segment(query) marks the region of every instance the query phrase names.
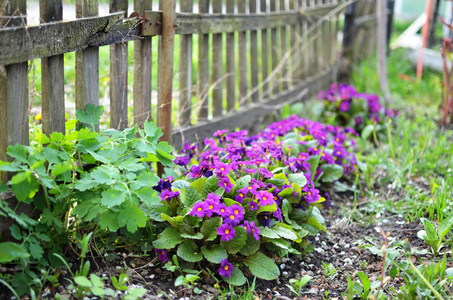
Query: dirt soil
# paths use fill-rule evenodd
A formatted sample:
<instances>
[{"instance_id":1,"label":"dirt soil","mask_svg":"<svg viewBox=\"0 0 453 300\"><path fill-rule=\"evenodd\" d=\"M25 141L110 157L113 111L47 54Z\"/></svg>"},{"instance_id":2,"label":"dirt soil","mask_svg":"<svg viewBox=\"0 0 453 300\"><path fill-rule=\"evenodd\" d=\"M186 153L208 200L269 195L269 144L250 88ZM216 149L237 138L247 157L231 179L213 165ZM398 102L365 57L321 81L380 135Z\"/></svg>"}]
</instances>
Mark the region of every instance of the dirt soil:
<instances>
[{"instance_id":1,"label":"dirt soil","mask_svg":"<svg viewBox=\"0 0 453 300\"><path fill-rule=\"evenodd\" d=\"M419 222L408 223L402 215L378 215L377 223L365 226L353 221L343 215L341 206L351 206L352 195L337 195L333 197L333 204L330 210L323 210L326 220L328 233L322 232L308 239L314 250L302 257L294 255L286 258L274 258L281 271L281 276L276 280L272 281L256 280L255 299L280 299L284 300L297 298L286 286L291 278L298 279L305 275L314 277L302 290L301 299L344 299L341 295L347 289L347 273L352 277L355 272L364 271L373 283L380 276L383 262L382 258L362 246L366 244L380 248L384 241L380 228L389 235L389 239L400 240L408 238L413 248L421 250L428 250L425 244L417 236L417 232L423 228ZM98 258L93 261L90 268L100 276L108 276L117 275L121 269L125 270L131 279L128 284L138 287L142 287L148 290L143 299L183 299L186 291L186 297L198 299L217 299L220 294L219 289L215 287L216 281L206 273L204 278L198 281L197 288L201 290L200 294L192 294L183 288L174 286L176 275L166 270L156 261L143 256L139 257L119 253L118 259L110 262ZM397 277L385 285L384 291L389 292L392 287L397 287L405 281ZM332 264L336 270L331 276L324 276L323 264ZM57 288L59 294L70 298L71 292L63 285ZM248 288L246 286L235 289L237 293ZM253 283L251 275L248 282ZM105 280L107 288L109 281ZM222 286L228 290L228 286Z\"/></svg>"}]
</instances>

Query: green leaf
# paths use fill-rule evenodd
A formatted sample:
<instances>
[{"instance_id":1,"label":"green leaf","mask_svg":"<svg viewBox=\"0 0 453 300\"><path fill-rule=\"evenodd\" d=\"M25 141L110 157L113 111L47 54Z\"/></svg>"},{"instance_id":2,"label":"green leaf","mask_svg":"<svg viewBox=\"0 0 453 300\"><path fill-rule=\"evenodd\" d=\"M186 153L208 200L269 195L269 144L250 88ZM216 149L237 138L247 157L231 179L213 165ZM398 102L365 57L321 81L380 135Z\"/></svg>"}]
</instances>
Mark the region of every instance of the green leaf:
<instances>
[{"instance_id":1,"label":"green leaf","mask_svg":"<svg viewBox=\"0 0 453 300\"><path fill-rule=\"evenodd\" d=\"M282 204L282 214L285 220L288 224L292 224L292 221L290 217L289 218L289 213L292 211L292 207L290 203L287 199L283 199Z\"/></svg>"},{"instance_id":2,"label":"green leaf","mask_svg":"<svg viewBox=\"0 0 453 300\"><path fill-rule=\"evenodd\" d=\"M164 213L161 213L161 218L164 220L169 222L175 229L179 230L179 227L182 222L182 218L184 217L178 216L174 218Z\"/></svg>"},{"instance_id":3,"label":"green leaf","mask_svg":"<svg viewBox=\"0 0 453 300\"><path fill-rule=\"evenodd\" d=\"M202 191L202 187L206 181L207 179L206 177L202 177L198 179L191 183L189 184L193 187L199 192L201 193Z\"/></svg>"},{"instance_id":4,"label":"green leaf","mask_svg":"<svg viewBox=\"0 0 453 300\"><path fill-rule=\"evenodd\" d=\"M206 198L209 193L214 192L219 188L219 179L216 175L212 175L214 176L209 177L203 185L202 188L201 194L203 198Z\"/></svg>"},{"instance_id":5,"label":"green leaf","mask_svg":"<svg viewBox=\"0 0 453 300\"><path fill-rule=\"evenodd\" d=\"M158 239L157 240L153 242L153 246L158 249L171 249L175 247L178 244L182 242L181 234L174 228L172 227L167 227L163 232L158 235Z\"/></svg>"},{"instance_id":6,"label":"green leaf","mask_svg":"<svg viewBox=\"0 0 453 300\"><path fill-rule=\"evenodd\" d=\"M239 268L235 266L230 277L230 278L223 277L224 281L232 285L236 286L240 286L244 285L247 281L247 280L243 273Z\"/></svg>"},{"instance_id":7,"label":"green leaf","mask_svg":"<svg viewBox=\"0 0 453 300\"><path fill-rule=\"evenodd\" d=\"M154 138L159 138L163 135L161 130L159 127L158 128L154 122L146 121L144 124L144 131L146 135L146 136Z\"/></svg>"},{"instance_id":8,"label":"green leaf","mask_svg":"<svg viewBox=\"0 0 453 300\"><path fill-rule=\"evenodd\" d=\"M91 287L93 286L91 282L89 281L87 277L81 276L77 276L73 278L75 282L76 283L80 286L85 287Z\"/></svg>"},{"instance_id":9,"label":"green leaf","mask_svg":"<svg viewBox=\"0 0 453 300\"><path fill-rule=\"evenodd\" d=\"M193 187L193 186L190 185L183 187L180 192L180 199L186 208L187 207L191 208L197 202L202 200L203 198L201 194Z\"/></svg>"},{"instance_id":10,"label":"green leaf","mask_svg":"<svg viewBox=\"0 0 453 300\"><path fill-rule=\"evenodd\" d=\"M275 202L272 205L260 206L257 212L257 214L261 213L262 212L273 212L277 210L277 206Z\"/></svg>"},{"instance_id":11,"label":"green leaf","mask_svg":"<svg viewBox=\"0 0 453 300\"><path fill-rule=\"evenodd\" d=\"M114 189L110 189L103 192L102 195L101 203L106 206L111 207L118 206L120 205L126 200L124 192Z\"/></svg>"},{"instance_id":12,"label":"green leaf","mask_svg":"<svg viewBox=\"0 0 453 300\"><path fill-rule=\"evenodd\" d=\"M236 181L236 190L240 191L239 190L248 186L250 186L249 185L251 181L251 177L250 175L246 175L240 178Z\"/></svg>"},{"instance_id":13,"label":"green leaf","mask_svg":"<svg viewBox=\"0 0 453 300\"><path fill-rule=\"evenodd\" d=\"M365 292L369 291L371 283L368 277L364 272L360 271L358 272L357 273L358 278L359 277L363 287L364 292L367 293Z\"/></svg>"},{"instance_id":14,"label":"green leaf","mask_svg":"<svg viewBox=\"0 0 453 300\"><path fill-rule=\"evenodd\" d=\"M192 239L196 240L200 240L203 239L203 235L199 232L195 234L191 234L181 233L181 237L184 238Z\"/></svg>"},{"instance_id":15,"label":"green leaf","mask_svg":"<svg viewBox=\"0 0 453 300\"><path fill-rule=\"evenodd\" d=\"M272 259L266 256L262 252L258 252L249 256L244 259L244 263L248 266L253 275L259 278L267 280L273 280L277 278L281 274L277 266Z\"/></svg>"},{"instance_id":16,"label":"green leaf","mask_svg":"<svg viewBox=\"0 0 453 300\"><path fill-rule=\"evenodd\" d=\"M252 234L251 234L247 236L247 239L245 244L239 252L243 255L246 256L248 256L258 251L260 247L260 241L255 239L254 235Z\"/></svg>"},{"instance_id":17,"label":"green leaf","mask_svg":"<svg viewBox=\"0 0 453 300\"><path fill-rule=\"evenodd\" d=\"M279 196L285 198L290 197L288 196L293 196L295 191L292 187L287 187L289 188L286 188L278 193Z\"/></svg>"},{"instance_id":18,"label":"green leaf","mask_svg":"<svg viewBox=\"0 0 453 300\"><path fill-rule=\"evenodd\" d=\"M220 217L212 217L214 218L210 218L203 222L200 231L203 235L206 240L210 241L214 240L217 236L217 229L222 223L222 218Z\"/></svg>"},{"instance_id":19,"label":"green leaf","mask_svg":"<svg viewBox=\"0 0 453 300\"><path fill-rule=\"evenodd\" d=\"M129 172L136 172L144 169L145 167L141 162L140 164L140 159L131 157L132 158L126 159L128 160L123 161L117 165L118 169L123 170L125 170Z\"/></svg>"},{"instance_id":20,"label":"green leaf","mask_svg":"<svg viewBox=\"0 0 453 300\"><path fill-rule=\"evenodd\" d=\"M276 232L279 236L285 239L288 239L292 241L299 239L298 235L293 231L289 225L281 223L279 223L272 227L272 230Z\"/></svg>"},{"instance_id":21,"label":"green leaf","mask_svg":"<svg viewBox=\"0 0 453 300\"><path fill-rule=\"evenodd\" d=\"M300 187L304 187L307 183L307 180L304 174L303 173L300 173L296 174L290 174L288 175L288 179L290 182L291 183L295 183L299 185Z\"/></svg>"},{"instance_id":22,"label":"green leaf","mask_svg":"<svg viewBox=\"0 0 453 300\"><path fill-rule=\"evenodd\" d=\"M366 126L362 129L361 135L362 139L366 140L370 136L374 129L374 125L371 124Z\"/></svg>"},{"instance_id":23,"label":"green leaf","mask_svg":"<svg viewBox=\"0 0 453 300\"><path fill-rule=\"evenodd\" d=\"M86 175L76 182L74 188L82 192L93 189L99 186L99 183L93 180L92 181L91 174L86 174Z\"/></svg>"},{"instance_id":24,"label":"green leaf","mask_svg":"<svg viewBox=\"0 0 453 300\"><path fill-rule=\"evenodd\" d=\"M439 239L437 232L435 228L431 222L427 219L425 218L421 218L420 220L424 226L425 228L426 234L429 240L435 240Z\"/></svg>"},{"instance_id":25,"label":"green leaf","mask_svg":"<svg viewBox=\"0 0 453 300\"><path fill-rule=\"evenodd\" d=\"M202 260L203 256L203 255L194 241L188 240L186 240L182 242L178 248L177 253L178 256L185 260L189 262L197 262Z\"/></svg>"},{"instance_id":26,"label":"green leaf","mask_svg":"<svg viewBox=\"0 0 453 300\"><path fill-rule=\"evenodd\" d=\"M260 233L263 236L267 238L274 239L278 239L280 237L277 233L277 232L267 227L259 227Z\"/></svg>"},{"instance_id":27,"label":"green leaf","mask_svg":"<svg viewBox=\"0 0 453 300\"><path fill-rule=\"evenodd\" d=\"M161 203L161 199L158 194L157 191L150 187L145 187L135 192L136 195L142 200L144 204L151 206L157 205L157 204Z\"/></svg>"},{"instance_id":28,"label":"green leaf","mask_svg":"<svg viewBox=\"0 0 453 300\"><path fill-rule=\"evenodd\" d=\"M452 213L440 223L438 228L439 234L439 238L442 240L448 233L453 225L453 213Z\"/></svg>"},{"instance_id":29,"label":"green leaf","mask_svg":"<svg viewBox=\"0 0 453 300\"><path fill-rule=\"evenodd\" d=\"M214 245L209 248L209 249L205 246L202 247L201 250L204 256L209 262L217 264L220 264L220 262L228 257L227 251L219 245Z\"/></svg>"},{"instance_id":30,"label":"green leaf","mask_svg":"<svg viewBox=\"0 0 453 300\"><path fill-rule=\"evenodd\" d=\"M118 225L122 227L126 225L127 225L127 229L129 232L134 233L138 228L139 227L145 227L146 225L147 218L144 212L139 208L133 205L121 210L120 211L118 215Z\"/></svg>"},{"instance_id":31,"label":"green leaf","mask_svg":"<svg viewBox=\"0 0 453 300\"><path fill-rule=\"evenodd\" d=\"M15 158L15 160L22 163L27 164L27 146L18 144L14 144L16 145L11 145L7 147L7 154L11 157Z\"/></svg>"},{"instance_id":32,"label":"green leaf","mask_svg":"<svg viewBox=\"0 0 453 300\"><path fill-rule=\"evenodd\" d=\"M184 180L177 180L173 182L172 186L173 190L182 190L183 187L190 185L190 183Z\"/></svg>"},{"instance_id":33,"label":"green leaf","mask_svg":"<svg viewBox=\"0 0 453 300\"><path fill-rule=\"evenodd\" d=\"M298 208L294 208L289 215L291 219L296 221L297 222L305 222L311 217L312 211L312 207L308 208L310 209L305 210Z\"/></svg>"},{"instance_id":34,"label":"green leaf","mask_svg":"<svg viewBox=\"0 0 453 300\"><path fill-rule=\"evenodd\" d=\"M8 263L18 258L26 258L30 257L30 254L26 251L19 245L15 243L9 242L2 242L4 243L0 243L0 263Z\"/></svg>"},{"instance_id":35,"label":"green leaf","mask_svg":"<svg viewBox=\"0 0 453 300\"><path fill-rule=\"evenodd\" d=\"M104 111L104 107L102 106L96 106L90 103L86 105L84 109L80 109L76 110L76 116L77 120L86 124L93 128L94 128L95 125L99 123L100 118L102 115Z\"/></svg>"},{"instance_id":36,"label":"green leaf","mask_svg":"<svg viewBox=\"0 0 453 300\"><path fill-rule=\"evenodd\" d=\"M134 190L135 190L141 187L148 186L155 186L160 181L159 177L149 171L142 171L138 176L131 184L131 186L134 186Z\"/></svg>"},{"instance_id":37,"label":"green leaf","mask_svg":"<svg viewBox=\"0 0 453 300\"><path fill-rule=\"evenodd\" d=\"M118 212L114 212L110 210L106 210L101 216L99 220L99 225L100 225L102 229L104 229L108 228L111 232L114 232L119 229L119 227L117 221Z\"/></svg>"},{"instance_id":38,"label":"green leaf","mask_svg":"<svg viewBox=\"0 0 453 300\"><path fill-rule=\"evenodd\" d=\"M344 170L342 166L335 164L327 164L321 166L322 174L321 181L324 182L332 182L341 178L343 174Z\"/></svg>"},{"instance_id":39,"label":"green leaf","mask_svg":"<svg viewBox=\"0 0 453 300\"><path fill-rule=\"evenodd\" d=\"M16 195L17 200L22 201L33 198L35 194L39 191L39 184L37 180L30 170L22 173L19 173L13 176L11 180L12 184L11 190Z\"/></svg>"},{"instance_id":40,"label":"green leaf","mask_svg":"<svg viewBox=\"0 0 453 300\"><path fill-rule=\"evenodd\" d=\"M221 241L221 246L227 250L229 254L235 254L241 250L245 244L247 240L247 232L245 228L241 226L235 226L234 229L236 233L236 236L231 240L227 242L223 241Z\"/></svg>"},{"instance_id":41,"label":"green leaf","mask_svg":"<svg viewBox=\"0 0 453 300\"><path fill-rule=\"evenodd\" d=\"M172 152L172 146L167 143L169 142L163 141L161 142L159 142L155 147L157 153L165 158L170 160L172 161L176 158L171 154Z\"/></svg>"}]
</instances>

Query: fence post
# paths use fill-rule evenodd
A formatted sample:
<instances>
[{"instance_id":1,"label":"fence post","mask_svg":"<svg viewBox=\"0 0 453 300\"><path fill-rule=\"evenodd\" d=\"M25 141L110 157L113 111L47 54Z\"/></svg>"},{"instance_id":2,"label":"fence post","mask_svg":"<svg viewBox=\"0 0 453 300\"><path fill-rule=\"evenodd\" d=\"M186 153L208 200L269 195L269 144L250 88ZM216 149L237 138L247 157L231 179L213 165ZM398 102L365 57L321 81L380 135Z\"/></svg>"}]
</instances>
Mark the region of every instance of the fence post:
<instances>
[{"instance_id":1,"label":"fence post","mask_svg":"<svg viewBox=\"0 0 453 300\"><path fill-rule=\"evenodd\" d=\"M222 78L223 74L222 45L222 33L216 33L212 35L212 82L213 88L212 92L213 116L221 116L223 112L223 85L224 79ZM222 13L222 0L213 0L212 5L213 13Z\"/></svg>"},{"instance_id":2,"label":"fence post","mask_svg":"<svg viewBox=\"0 0 453 300\"><path fill-rule=\"evenodd\" d=\"M226 79L227 97L227 112L234 110L235 103L236 99L236 94L235 81L236 77L235 64L235 33L226 33L226 69L227 75ZM235 6L235 0L226 0L226 7L227 13L233 14Z\"/></svg>"},{"instance_id":3,"label":"fence post","mask_svg":"<svg viewBox=\"0 0 453 300\"><path fill-rule=\"evenodd\" d=\"M176 22L176 11L175 13L176 0L166 0L162 2L162 34L161 43L159 51L159 68L158 72L159 76L158 101L157 126L161 127L163 134L161 140L171 143L171 120L172 98L173 72L174 45Z\"/></svg>"},{"instance_id":4,"label":"fence post","mask_svg":"<svg viewBox=\"0 0 453 300\"><path fill-rule=\"evenodd\" d=\"M239 92L240 106L246 103L244 98L247 94L248 90L247 61L247 49L246 32L241 30L238 34L238 58L239 68L238 67L239 74ZM245 14L246 10L245 5L245 1L238 1L238 13Z\"/></svg>"},{"instance_id":5,"label":"fence post","mask_svg":"<svg viewBox=\"0 0 453 300\"><path fill-rule=\"evenodd\" d=\"M22 144L26 145L29 143L28 108L28 62L24 62L0 67L0 159L4 161L8 160L6 152L8 145ZM3 0L3 7L0 7L0 14L6 16L11 16L11 18L4 19L0 19L1 24L5 24L9 27L22 26L26 26L26 0ZM7 175L2 173L2 180L7 180Z\"/></svg>"},{"instance_id":6,"label":"fence post","mask_svg":"<svg viewBox=\"0 0 453 300\"><path fill-rule=\"evenodd\" d=\"M134 41L134 77L133 94L134 102L133 106L134 116L134 123L141 127L144 122L151 119L151 113L152 75L151 71L152 65L152 37L143 37L142 39ZM134 10L141 13L145 10L152 10L152 0L134 0Z\"/></svg>"},{"instance_id":7,"label":"fence post","mask_svg":"<svg viewBox=\"0 0 453 300\"><path fill-rule=\"evenodd\" d=\"M198 60L197 97L199 112L198 120L206 120L208 116L208 109L209 97L208 93L209 85L209 34L199 34L199 50L198 48L199 55ZM199 14L205 14L209 13L209 0L199 0Z\"/></svg>"},{"instance_id":8,"label":"fence post","mask_svg":"<svg viewBox=\"0 0 453 300\"><path fill-rule=\"evenodd\" d=\"M352 2L354 3L349 4L346 9L344 18L343 39L343 50L344 56L350 60L352 60L353 47L354 41L354 23L356 6L356 2Z\"/></svg>"},{"instance_id":9,"label":"fence post","mask_svg":"<svg viewBox=\"0 0 453 300\"><path fill-rule=\"evenodd\" d=\"M76 52L76 62L75 87L76 109L83 109L86 105L90 103L95 105L99 105L99 51L98 47L90 47L84 50ZM76 17L78 18L95 16L98 15L98 0L76 0ZM99 125L97 124L95 129L99 131Z\"/></svg>"},{"instance_id":10,"label":"fence post","mask_svg":"<svg viewBox=\"0 0 453 300\"><path fill-rule=\"evenodd\" d=\"M42 115L42 128L44 133L48 135L52 132L56 131L65 133L65 111L64 88L64 56L62 54L50 57L41 58L41 71ZM57 21L61 21L63 12L62 0L40 0L40 19L41 23Z\"/></svg>"},{"instance_id":11,"label":"fence post","mask_svg":"<svg viewBox=\"0 0 453 300\"><path fill-rule=\"evenodd\" d=\"M110 127L115 129L122 130L126 128L128 124L127 107L127 92L128 70L128 45L126 41L122 43L114 44L110 46L110 123ZM109 13L119 12L123 12L126 18L128 6L128 0L110 0L109 9Z\"/></svg>"}]
</instances>

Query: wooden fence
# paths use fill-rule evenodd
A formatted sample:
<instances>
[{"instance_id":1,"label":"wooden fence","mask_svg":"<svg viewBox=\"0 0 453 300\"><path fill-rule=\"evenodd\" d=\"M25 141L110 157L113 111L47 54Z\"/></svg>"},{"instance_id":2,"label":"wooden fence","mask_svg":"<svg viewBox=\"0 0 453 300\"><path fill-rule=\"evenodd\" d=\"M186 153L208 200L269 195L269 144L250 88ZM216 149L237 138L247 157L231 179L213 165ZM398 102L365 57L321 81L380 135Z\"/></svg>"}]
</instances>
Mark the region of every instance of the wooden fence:
<instances>
[{"instance_id":1,"label":"wooden fence","mask_svg":"<svg viewBox=\"0 0 453 300\"><path fill-rule=\"evenodd\" d=\"M337 74L345 53L353 53L351 57L359 57L375 48L376 0L211 0L198 0L196 6L193 0L160 0L160 11L152 11L153 0L133 0L133 15L127 16L128 0L109 0L109 15L98 16L99 0L76 0L76 19L62 21L63 0L40 0L40 25L27 26L26 0L0 0L0 143L0 159L7 160L6 147L15 143L27 144L29 137L29 61L41 58L42 127L46 134L56 131L65 132L64 67L64 53L76 52L75 87L76 108L83 108L87 103L99 104L99 47L110 45L110 127L122 129L128 125L127 108L133 105L134 122L139 124L154 118L175 147L180 148L185 140L201 140L219 129L233 129L238 127L256 131L265 117L286 103L301 101L337 79ZM127 102L128 67L128 50L133 40L133 104ZM151 112L152 68L159 68L157 113ZM344 49L338 38L341 29L339 20L345 12L345 40ZM159 43L158 66L154 64L151 50L153 43ZM173 107L178 112L175 124L171 124ZM174 66L174 55L178 56L180 65ZM175 34L179 35L179 45L174 46ZM173 90L172 79L177 81L178 90ZM177 74L172 74L175 66L179 70ZM354 5L353 9L346 9L348 5Z\"/></svg>"}]
</instances>

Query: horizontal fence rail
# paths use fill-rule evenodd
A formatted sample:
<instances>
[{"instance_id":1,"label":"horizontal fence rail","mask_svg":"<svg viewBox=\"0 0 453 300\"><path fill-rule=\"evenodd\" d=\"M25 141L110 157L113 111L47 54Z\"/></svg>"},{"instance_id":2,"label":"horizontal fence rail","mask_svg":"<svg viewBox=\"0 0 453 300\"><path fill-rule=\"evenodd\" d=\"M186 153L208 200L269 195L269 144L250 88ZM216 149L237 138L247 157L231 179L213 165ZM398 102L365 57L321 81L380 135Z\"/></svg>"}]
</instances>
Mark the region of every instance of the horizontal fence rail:
<instances>
[{"instance_id":1,"label":"horizontal fence rail","mask_svg":"<svg viewBox=\"0 0 453 300\"><path fill-rule=\"evenodd\" d=\"M110 46L109 96L110 100L110 127L122 129L128 126L127 107L133 106L133 123L141 125L145 120L158 120L158 126L171 130L171 137L167 137L178 150L186 140L197 141L209 136L216 130L242 128L255 132L269 120L268 116L284 105L305 99L336 80L339 68L343 65L344 50L338 37L341 30L339 21L347 6L354 3L355 9L346 22L357 21L348 45L357 58L374 46L368 37L373 37L376 1L370 0L252 0L246 1L224 0L199 0L197 13L193 13L195 6L193 0L172 0L161 2L160 11L152 11L153 0L134 0L132 4L125 0L110 0L108 16L98 16L98 0L76 0L76 20L62 20L63 0L40 0L41 21L39 25L27 25L26 0L5 0L7 9L0 12L0 159L6 160L6 146L17 143L28 144L28 118L29 62L35 59L42 59L42 123L45 134L54 131L64 132L65 103L63 90L64 64L63 53L76 52L75 98L76 108L82 108L88 103L99 104L99 47ZM132 98L128 100L128 77L133 77ZM152 111L153 91L157 91L156 112ZM128 76L128 67L133 59L133 75ZM157 57L153 57L152 49L157 46L159 50ZM128 48L133 47L133 58L128 56ZM127 10L133 5L135 12L128 15ZM152 75L157 66L159 70L157 78ZM178 66L173 60L175 55L179 60ZM177 111L176 117L170 114Z\"/></svg>"}]
</instances>

